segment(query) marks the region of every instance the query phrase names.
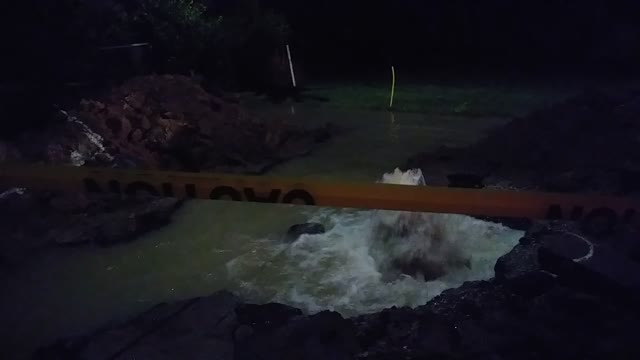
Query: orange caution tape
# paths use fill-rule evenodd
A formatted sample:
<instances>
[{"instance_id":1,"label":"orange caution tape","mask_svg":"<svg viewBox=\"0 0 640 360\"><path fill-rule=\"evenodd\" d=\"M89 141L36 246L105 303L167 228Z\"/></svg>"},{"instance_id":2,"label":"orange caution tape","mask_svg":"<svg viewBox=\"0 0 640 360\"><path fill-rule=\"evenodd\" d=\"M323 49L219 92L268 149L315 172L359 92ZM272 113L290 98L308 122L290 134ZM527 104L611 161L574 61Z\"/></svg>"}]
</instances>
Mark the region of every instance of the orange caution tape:
<instances>
[{"instance_id":1,"label":"orange caution tape","mask_svg":"<svg viewBox=\"0 0 640 360\"><path fill-rule=\"evenodd\" d=\"M0 184L19 187L130 194L145 192L160 196L306 205L349 208L379 209L461 214L476 216L584 220L591 222L603 219L610 224L627 223L634 221L638 208L637 203L627 199L614 197L551 193L487 190L402 185L326 182L298 179L255 176L241 176L182 172L79 167L52 167L19 165L0 167Z\"/></svg>"}]
</instances>

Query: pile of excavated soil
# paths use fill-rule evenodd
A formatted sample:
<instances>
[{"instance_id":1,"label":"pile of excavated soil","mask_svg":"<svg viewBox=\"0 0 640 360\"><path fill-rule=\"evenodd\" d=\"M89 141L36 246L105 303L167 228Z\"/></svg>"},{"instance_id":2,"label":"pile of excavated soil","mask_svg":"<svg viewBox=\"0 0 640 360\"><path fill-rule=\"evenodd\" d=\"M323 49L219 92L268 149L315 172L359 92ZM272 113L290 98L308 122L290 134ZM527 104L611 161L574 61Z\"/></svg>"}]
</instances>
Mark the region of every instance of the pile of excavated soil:
<instances>
[{"instance_id":1,"label":"pile of excavated soil","mask_svg":"<svg viewBox=\"0 0 640 360\"><path fill-rule=\"evenodd\" d=\"M177 75L136 77L110 90L102 98L82 100L77 108L68 113L62 112L59 122L37 132L25 134L13 144L25 160L59 164L66 163L124 167L153 168L194 171L206 170L245 173L262 173L272 166L294 157L307 154L319 143L328 139L334 130L330 125L317 129L306 129L281 121L260 119L243 110L239 105L231 103L208 93L192 78Z\"/></svg>"},{"instance_id":2,"label":"pile of excavated soil","mask_svg":"<svg viewBox=\"0 0 640 360\"><path fill-rule=\"evenodd\" d=\"M184 76L165 75L135 78L112 90L104 99L83 101L74 115L103 137L106 143L107 152L114 156L123 156L145 166L186 170L219 170L258 173L279 162L309 152L317 142L324 140L329 136L328 129L305 130L280 121L265 121L252 116L236 105L209 94L192 79Z\"/></svg>"},{"instance_id":3,"label":"pile of excavated soil","mask_svg":"<svg viewBox=\"0 0 640 360\"><path fill-rule=\"evenodd\" d=\"M640 92L597 92L585 93L570 100L517 119L494 131L482 141L470 147L459 149L443 148L434 153L419 154L408 161L407 168L421 168L430 185L446 185L459 180L473 186L496 186L566 192L625 194L636 193L640 187Z\"/></svg>"}]
</instances>

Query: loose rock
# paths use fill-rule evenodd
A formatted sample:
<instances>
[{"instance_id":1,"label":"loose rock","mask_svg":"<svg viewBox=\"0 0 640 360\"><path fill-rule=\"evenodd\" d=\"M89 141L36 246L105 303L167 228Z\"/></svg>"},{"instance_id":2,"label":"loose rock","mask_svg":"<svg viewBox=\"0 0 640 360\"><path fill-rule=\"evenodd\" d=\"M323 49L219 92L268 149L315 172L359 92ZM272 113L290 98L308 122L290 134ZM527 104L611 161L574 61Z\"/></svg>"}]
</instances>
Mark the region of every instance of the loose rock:
<instances>
[{"instance_id":1,"label":"loose rock","mask_svg":"<svg viewBox=\"0 0 640 360\"><path fill-rule=\"evenodd\" d=\"M317 223L306 223L302 224L297 224L290 227L287 232L285 239L285 241L290 243L296 241L301 235L308 234L312 235L317 234L321 234L325 233L325 229L324 225Z\"/></svg>"}]
</instances>

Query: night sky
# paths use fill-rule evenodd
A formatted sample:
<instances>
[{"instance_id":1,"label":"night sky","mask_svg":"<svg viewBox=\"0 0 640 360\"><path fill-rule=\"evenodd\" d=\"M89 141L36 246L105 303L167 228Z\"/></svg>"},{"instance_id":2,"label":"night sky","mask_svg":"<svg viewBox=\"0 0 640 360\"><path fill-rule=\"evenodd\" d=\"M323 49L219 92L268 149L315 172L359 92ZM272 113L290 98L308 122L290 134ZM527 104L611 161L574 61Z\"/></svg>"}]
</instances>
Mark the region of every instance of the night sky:
<instances>
[{"instance_id":1,"label":"night sky","mask_svg":"<svg viewBox=\"0 0 640 360\"><path fill-rule=\"evenodd\" d=\"M267 45L259 36L252 41L232 47L234 54L221 50L209 51L205 58L188 48L180 51L180 56L193 58L184 60L181 67L155 66L170 57L156 41L149 69L157 72L202 73L224 84L236 82L249 88L257 86L251 79L259 78L270 60L257 58L268 52L282 51L285 42L291 44L299 72L309 78L343 80L362 79L388 72L389 65L394 65L407 77L418 80L425 75L475 74L490 78L508 75L548 78L567 76L589 77L599 75L627 78L636 75L640 55L640 2L633 0L484 0L314 0L203 0L207 19L238 17L257 20L267 13L279 14L290 30L285 38ZM161 3L162 0L127 1L117 0L27 0L13 3L3 14L1 34L4 51L0 71L3 81L55 82L74 81L85 76L83 71L102 59L94 54L98 46L140 41L154 41L152 34L131 29L124 30L119 38L109 38L105 29L117 20L118 14L115 7L129 11L140 7L142 3ZM221 59L239 69L206 68ZM192 39L197 47L209 40L195 40L195 35L187 31L178 35L183 39ZM222 79L223 75L235 72L234 79ZM233 39L234 29L222 35Z\"/></svg>"},{"instance_id":2,"label":"night sky","mask_svg":"<svg viewBox=\"0 0 640 360\"><path fill-rule=\"evenodd\" d=\"M294 31L294 41L309 62L330 63L341 63L354 69L393 63L416 69L438 66L448 66L508 68L527 68L554 67L574 68L582 67L602 69L614 65L630 65L637 62L640 57L640 1L576 0L561 1L553 0L518 1L502 0L475 1L459 0L429 0L425 1L405 0L300 1L294 0L264 0L264 7L269 5L285 13Z\"/></svg>"}]
</instances>

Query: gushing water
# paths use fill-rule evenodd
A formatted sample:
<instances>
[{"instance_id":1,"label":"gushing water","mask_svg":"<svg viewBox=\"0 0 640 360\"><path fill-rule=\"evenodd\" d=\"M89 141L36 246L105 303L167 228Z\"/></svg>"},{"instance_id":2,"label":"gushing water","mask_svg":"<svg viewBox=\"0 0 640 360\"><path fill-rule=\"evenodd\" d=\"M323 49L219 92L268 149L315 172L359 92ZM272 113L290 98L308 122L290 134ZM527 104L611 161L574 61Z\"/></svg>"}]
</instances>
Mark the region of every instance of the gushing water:
<instances>
[{"instance_id":1,"label":"gushing water","mask_svg":"<svg viewBox=\"0 0 640 360\"><path fill-rule=\"evenodd\" d=\"M393 306L420 306L446 289L459 286L466 281L489 279L494 275L493 267L497 258L514 247L522 233L496 224L458 215L415 213L394 211L362 211L326 209L310 217L308 221L323 223L327 229L327 233L316 235L303 235L293 244L284 244L281 239L262 239L251 253L234 259L227 264L228 273L242 295L257 301L276 301L296 306L312 313L328 309L338 311L347 316L377 311ZM425 185L420 170L404 172L397 170L393 173L383 175L382 182L418 186Z\"/></svg>"}]
</instances>

